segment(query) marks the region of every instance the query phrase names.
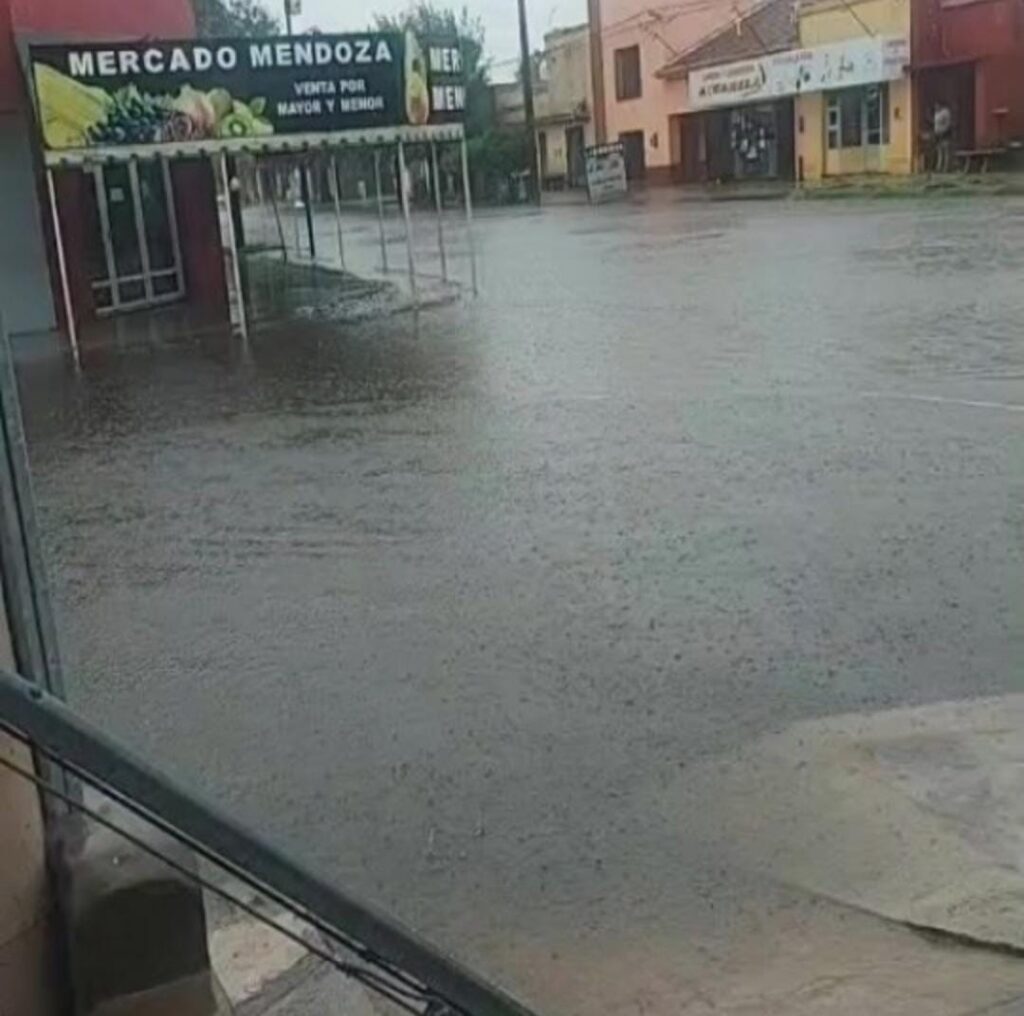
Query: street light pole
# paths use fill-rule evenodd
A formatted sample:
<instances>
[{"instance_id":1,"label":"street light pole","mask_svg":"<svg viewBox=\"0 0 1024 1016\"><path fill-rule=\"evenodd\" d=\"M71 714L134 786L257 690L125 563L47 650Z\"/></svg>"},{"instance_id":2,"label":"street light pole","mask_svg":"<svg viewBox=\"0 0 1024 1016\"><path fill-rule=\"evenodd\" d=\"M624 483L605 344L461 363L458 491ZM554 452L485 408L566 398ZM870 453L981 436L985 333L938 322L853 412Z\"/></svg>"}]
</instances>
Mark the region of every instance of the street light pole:
<instances>
[{"instance_id":1,"label":"street light pole","mask_svg":"<svg viewBox=\"0 0 1024 1016\"><path fill-rule=\"evenodd\" d=\"M537 164L535 120L533 94L532 65L529 46L525 0L517 0L521 56L521 80L523 95L525 123L527 137L528 179L529 199L539 205L540 199L540 182Z\"/></svg>"}]
</instances>

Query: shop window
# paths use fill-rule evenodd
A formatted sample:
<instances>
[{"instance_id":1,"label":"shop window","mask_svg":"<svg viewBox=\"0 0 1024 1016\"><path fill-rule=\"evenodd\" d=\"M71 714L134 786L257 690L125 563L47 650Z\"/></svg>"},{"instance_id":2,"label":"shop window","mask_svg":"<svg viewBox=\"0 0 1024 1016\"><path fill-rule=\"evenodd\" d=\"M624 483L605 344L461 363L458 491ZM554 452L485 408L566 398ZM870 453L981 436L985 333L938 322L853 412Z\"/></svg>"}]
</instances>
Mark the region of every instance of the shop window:
<instances>
[{"instance_id":1,"label":"shop window","mask_svg":"<svg viewBox=\"0 0 1024 1016\"><path fill-rule=\"evenodd\" d=\"M884 83L847 89L829 93L826 111L826 124L827 144L829 149L882 145L888 143L889 133L888 86Z\"/></svg>"},{"instance_id":2,"label":"shop window","mask_svg":"<svg viewBox=\"0 0 1024 1016\"><path fill-rule=\"evenodd\" d=\"M639 45L635 45L626 48L616 49L614 55L616 99L620 101L638 98L642 95Z\"/></svg>"}]
</instances>

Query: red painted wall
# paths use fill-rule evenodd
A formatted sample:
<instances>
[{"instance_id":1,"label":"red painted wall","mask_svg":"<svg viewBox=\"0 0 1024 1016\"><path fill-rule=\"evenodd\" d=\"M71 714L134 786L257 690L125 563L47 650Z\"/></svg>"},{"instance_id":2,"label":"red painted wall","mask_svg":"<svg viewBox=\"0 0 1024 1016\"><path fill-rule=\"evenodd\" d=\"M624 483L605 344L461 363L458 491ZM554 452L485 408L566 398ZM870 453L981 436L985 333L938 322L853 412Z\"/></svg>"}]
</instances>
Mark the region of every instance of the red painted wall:
<instances>
[{"instance_id":1,"label":"red painted wall","mask_svg":"<svg viewBox=\"0 0 1024 1016\"><path fill-rule=\"evenodd\" d=\"M913 8L912 31L912 58L916 66L969 61L990 56L1014 52L1024 44L1024 0L975 0L949 5L948 0L917 0Z\"/></svg>"},{"instance_id":2,"label":"red painted wall","mask_svg":"<svg viewBox=\"0 0 1024 1016\"><path fill-rule=\"evenodd\" d=\"M170 38L192 37L195 33L195 20L190 0L0 0L0 112L24 108L26 97L13 37L19 33L30 36L50 36L54 38L133 39L149 35Z\"/></svg>"},{"instance_id":3,"label":"red painted wall","mask_svg":"<svg viewBox=\"0 0 1024 1016\"><path fill-rule=\"evenodd\" d=\"M170 164L188 303L203 309L209 318L223 318L227 313L225 268L216 205L216 190L210 161L199 159L183 159Z\"/></svg>"},{"instance_id":4,"label":"red painted wall","mask_svg":"<svg viewBox=\"0 0 1024 1016\"><path fill-rule=\"evenodd\" d=\"M975 131L979 146L999 146L1011 139L1024 140L1024 47L1015 52L994 56L977 64L975 75Z\"/></svg>"},{"instance_id":5,"label":"red painted wall","mask_svg":"<svg viewBox=\"0 0 1024 1016\"><path fill-rule=\"evenodd\" d=\"M147 37L188 38L195 35L195 20L191 0L0 0L0 114L28 111L28 94L17 57L14 36L123 40ZM172 177L188 301L218 316L226 315L225 282L213 179L209 165L195 159L172 164ZM69 268L69 279L78 319L88 319L94 312L91 290L84 268L84 187L91 185L79 170L60 170L54 173ZM48 214L44 226L58 315L64 317ZM41 206L46 207L46 193L41 182L38 190Z\"/></svg>"},{"instance_id":6,"label":"red painted wall","mask_svg":"<svg viewBox=\"0 0 1024 1016\"><path fill-rule=\"evenodd\" d=\"M921 70L956 64L972 64L974 69L974 144L978 147L996 146L1012 138L1024 138L1024 0L976 0L950 4L949 0L914 0L912 23L912 56L915 68ZM927 118L928 97L918 91L919 115Z\"/></svg>"}]
</instances>

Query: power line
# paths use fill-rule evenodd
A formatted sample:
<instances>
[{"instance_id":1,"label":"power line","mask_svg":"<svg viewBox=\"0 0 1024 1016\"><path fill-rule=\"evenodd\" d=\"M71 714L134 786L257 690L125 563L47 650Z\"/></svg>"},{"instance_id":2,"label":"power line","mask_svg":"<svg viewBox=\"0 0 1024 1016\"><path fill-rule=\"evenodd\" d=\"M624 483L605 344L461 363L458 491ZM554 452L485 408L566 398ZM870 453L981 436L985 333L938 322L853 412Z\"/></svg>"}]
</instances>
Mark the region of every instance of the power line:
<instances>
[{"instance_id":1,"label":"power line","mask_svg":"<svg viewBox=\"0 0 1024 1016\"><path fill-rule=\"evenodd\" d=\"M666 24L685 14L699 13L713 9L720 5L715 0L690 0L690 2L663 4L650 7L601 28L600 35L606 37L619 34L634 28L641 31L649 28L650 24L660 22ZM520 63L520 57L511 57L500 60L488 61L486 65L488 69L515 65ZM559 43L540 52L542 56L573 48L573 43ZM675 11L673 15L666 19L658 19L657 14L662 11ZM645 16L650 19L647 24L632 24ZM674 49L669 44L661 40L668 49Z\"/></svg>"}]
</instances>

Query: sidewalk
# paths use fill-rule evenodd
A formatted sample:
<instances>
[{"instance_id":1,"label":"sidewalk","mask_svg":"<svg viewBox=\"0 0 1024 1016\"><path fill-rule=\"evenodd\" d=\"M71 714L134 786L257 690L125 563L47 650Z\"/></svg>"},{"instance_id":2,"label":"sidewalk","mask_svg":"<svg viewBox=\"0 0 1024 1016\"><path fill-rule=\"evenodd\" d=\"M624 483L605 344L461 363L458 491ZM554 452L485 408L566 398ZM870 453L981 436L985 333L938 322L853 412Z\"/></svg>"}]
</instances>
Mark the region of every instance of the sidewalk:
<instances>
[{"instance_id":1,"label":"sidewalk","mask_svg":"<svg viewBox=\"0 0 1024 1016\"><path fill-rule=\"evenodd\" d=\"M1024 864L1024 694L999 698L802 722L736 752L683 769L668 787L652 780L647 808L653 816L669 812L678 826L679 844L701 841L726 871L743 872L746 880L713 889L721 900L722 926L703 930L698 938L653 926L642 940L586 936L572 942L524 943L505 968L527 972L533 997L555 1000L550 1010L566 1016L643 1012L649 1016L966 1016L1024 1016ZM557 948L561 962L553 967L547 955Z\"/></svg>"},{"instance_id":2,"label":"sidewalk","mask_svg":"<svg viewBox=\"0 0 1024 1016\"><path fill-rule=\"evenodd\" d=\"M981 944L1024 952L1024 694L929 706L868 715L851 715L798 724L783 733L758 742L742 754L694 777L732 856L745 866L786 883L901 924L932 930Z\"/></svg>"},{"instance_id":3,"label":"sidewalk","mask_svg":"<svg viewBox=\"0 0 1024 1016\"><path fill-rule=\"evenodd\" d=\"M706 837L724 864L745 870L768 890L717 929L708 929L698 943L653 924L641 939L580 930L575 934L548 940L542 927L528 940L506 941L493 969L539 1003L540 1011L572 1016L820 1016L981 1016L1024 1015L1024 880L1024 695L807 721L736 752L681 771L676 786L650 788L650 809L674 809L681 837ZM377 1002L262 929L236 919L215 922L213 962L240 1016L302 1016L313 1011L373 1016Z\"/></svg>"},{"instance_id":4,"label":"sidewalk","mask_svg":"<svg viewBox=\"0 0 1024 1016\"><path fill-rule=\"evenodd\" d=\"M801 185L793 189L793 198L800 200L819 200L857 198L935 198L982 197L1024 195L1024 173L1003 172L965 174L953 172L940 175L930 173L905 176L874 175L829 179Z\"/></svg>"}]
</instances>

